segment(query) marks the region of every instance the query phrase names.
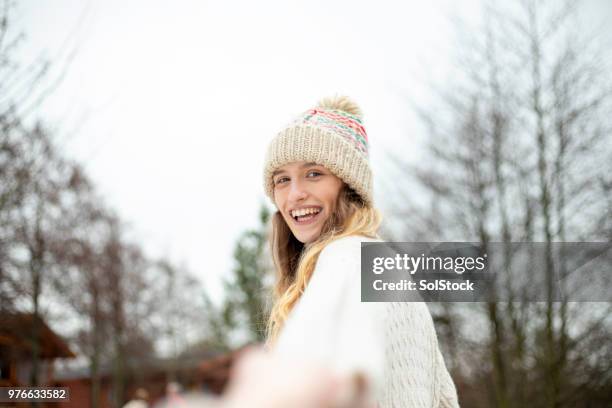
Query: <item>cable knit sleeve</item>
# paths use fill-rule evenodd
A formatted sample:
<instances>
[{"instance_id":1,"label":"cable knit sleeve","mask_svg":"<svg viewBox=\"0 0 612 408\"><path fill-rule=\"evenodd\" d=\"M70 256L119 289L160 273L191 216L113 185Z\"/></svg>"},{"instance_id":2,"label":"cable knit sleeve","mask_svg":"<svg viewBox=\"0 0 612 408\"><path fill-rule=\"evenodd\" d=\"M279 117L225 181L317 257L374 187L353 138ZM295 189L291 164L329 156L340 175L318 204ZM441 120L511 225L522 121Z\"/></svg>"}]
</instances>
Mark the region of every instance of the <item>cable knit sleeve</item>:
<instances>
[{"instance_id":1,"label":"cable knit sleeve","mask_svg":"<svg viewBox=\"0 0 612 408\"><path fill-rule=\"evenodd\" d=\"M432 317L426 304L421 302L392 302L387 304L386 334L387 338L386 352L386 374L385 379L386 391L381 402L381 407L421 407L452 408L459 407L455 387L444 363L439 347Z\"/></svg>"}]
</instances>

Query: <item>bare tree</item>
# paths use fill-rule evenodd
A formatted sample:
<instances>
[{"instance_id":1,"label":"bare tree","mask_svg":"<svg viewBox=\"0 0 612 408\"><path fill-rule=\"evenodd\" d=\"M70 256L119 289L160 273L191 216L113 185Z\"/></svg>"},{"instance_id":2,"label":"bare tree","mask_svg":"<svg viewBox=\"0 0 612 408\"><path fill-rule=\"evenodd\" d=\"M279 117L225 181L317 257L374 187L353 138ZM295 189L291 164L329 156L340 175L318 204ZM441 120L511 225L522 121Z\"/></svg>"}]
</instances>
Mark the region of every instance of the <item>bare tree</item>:
<instances>
[{"instance_id":1,"label":"bare tree","mask_svg":"<svg viewBox=\"0 0 612 408\"><path fill-rule=\"evenodd\" d=\"M482 27L464 30L459 45L463 51L453 85L434 90L440 97L440 106L419 110L429 132L429 158L409 167L396 158L402 172L416 176L411 189L429 197L430 208L413 201L403 239L479 241L484 248L492 241L505 243L504 266L512 270L511 241L542 241L546 244L544 303L530 303L525 300L527 288L513 288L509 281L503 289L509 302L487 303L481 311L477 305L432 306L444 335L455 361L455 374L463 386L462 405L508 407L530 405L558 407L575 405L577 401L588 401L594 406L603 406L602 390L612 390L612 380L608 374L592 382L609 364L587 359L599 338L610 335L609 305L590 306L553 301L553 280L569 275L564 257L553 250L555 242L607 240L610 232L600 214L609 214L609 176L611 169L612 82L610 76L610 55L596 32L581 25L581 9L573 2L524 1L510 4L488 2L483 11ZM484 317L489 329L485 338L473 336L478 315ZM486 344L487 354L465 350L479 344ZM604 345L601 355L609 357L612 349ZM482 387L483 383L489 399L482 399ZM532 384L543 384L543 393ZM457 316L473 316L457 322ZM408 210L398 207L404 218ZM488 361L475 367L473 361Z\"/></svg>"},{"instance_id":2,"label":"bare tree","mask_svg":"<svg viewBox=\"0 0 612 408\"><path fill-rule=\"evenodd\" d=\"M46 286L50 284L54 274L58 273L51 243L53 242L57 223L61 218L63 211L62 197L67 188L68 176L66 165L59 157L46 132L38 125L30 130L25 130L22 134L25 141L22 145L19 184L18 189L21 195L21 200L6 217L5 231L10 231L8 235L12 238L7 264L12 277L10 281L15 283L15 292L23 296L19 300L28 302L33 314L37 317L43 314L41 310L41 298ZM31 334L32 354L31 384L38 384L40 343L38 326L34 323L34 330Z\"/></svg>"}]
</instances>

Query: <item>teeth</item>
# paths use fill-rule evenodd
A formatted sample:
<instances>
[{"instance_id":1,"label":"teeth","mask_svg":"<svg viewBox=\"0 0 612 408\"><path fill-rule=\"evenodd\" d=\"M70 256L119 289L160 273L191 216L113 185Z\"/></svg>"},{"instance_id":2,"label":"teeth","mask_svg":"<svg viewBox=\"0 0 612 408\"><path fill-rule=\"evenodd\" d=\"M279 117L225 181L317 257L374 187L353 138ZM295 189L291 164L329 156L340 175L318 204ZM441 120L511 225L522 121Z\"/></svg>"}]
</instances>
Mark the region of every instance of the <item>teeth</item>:
<instances>
[{"instance_id":1,"label":"teeth","mask_svg":"<svg viewBox=\"0 0 612 408\"><path fill-rule=\"evenodd\" d=\"M291 213L292 216L295 217L301 216L309 214L321 212L319 208L305 208L307 209L293 210Z\"/></svg>"}]
</instances>

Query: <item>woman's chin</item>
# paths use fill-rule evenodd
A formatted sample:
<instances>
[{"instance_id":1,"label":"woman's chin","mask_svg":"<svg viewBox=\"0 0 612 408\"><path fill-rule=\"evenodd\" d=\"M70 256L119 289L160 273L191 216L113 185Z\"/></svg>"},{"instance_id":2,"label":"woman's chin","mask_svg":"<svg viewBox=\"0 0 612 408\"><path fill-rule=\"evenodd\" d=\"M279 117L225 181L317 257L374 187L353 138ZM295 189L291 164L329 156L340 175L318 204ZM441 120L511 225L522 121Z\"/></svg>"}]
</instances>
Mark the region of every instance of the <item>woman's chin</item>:
<instances>
[{"instance_id":1,"label":"woman's chin","mask_svg":"<svg viewBox=\"0 0 612 408\"><path fill-rule=\"evenodd\" d=\"M314 231L305 232L307 231L294 231L294 235L298 240L304 244L308 244L313 242L320 236L320 232L318 229Z\"/></svg>"}]
</instances>

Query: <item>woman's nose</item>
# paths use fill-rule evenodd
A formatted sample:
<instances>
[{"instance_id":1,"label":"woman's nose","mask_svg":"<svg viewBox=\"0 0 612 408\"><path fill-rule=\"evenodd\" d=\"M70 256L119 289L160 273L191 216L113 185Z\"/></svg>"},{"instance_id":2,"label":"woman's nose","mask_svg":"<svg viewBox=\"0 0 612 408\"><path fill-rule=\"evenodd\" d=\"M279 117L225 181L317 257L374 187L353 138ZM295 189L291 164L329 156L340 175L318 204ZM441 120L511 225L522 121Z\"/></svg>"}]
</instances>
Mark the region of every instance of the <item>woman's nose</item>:
<instances>
[{"instance_id":1,"label":"woman's nose","mask_svg":"<svg viewBox=\"0 0 612 408\"><path fill-rule=\"evenodd\" d=\"M307 197L307 192L304 185L302 183L298 182L292 182L290 186L289 196L289 200L293 202L302 200Z\"/></svg>"}]
</instances>

